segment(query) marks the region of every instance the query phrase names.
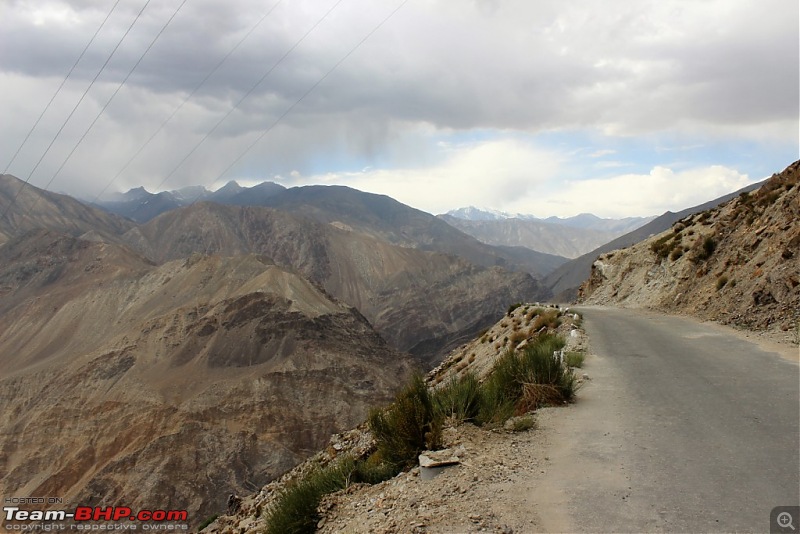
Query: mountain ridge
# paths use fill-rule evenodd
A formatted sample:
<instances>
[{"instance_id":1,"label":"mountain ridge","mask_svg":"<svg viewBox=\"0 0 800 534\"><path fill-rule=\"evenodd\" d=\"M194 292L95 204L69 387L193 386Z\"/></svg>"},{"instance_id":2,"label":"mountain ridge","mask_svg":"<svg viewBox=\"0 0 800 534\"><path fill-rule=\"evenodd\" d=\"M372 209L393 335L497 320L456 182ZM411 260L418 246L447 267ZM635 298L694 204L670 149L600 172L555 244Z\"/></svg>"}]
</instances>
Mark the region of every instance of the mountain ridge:
<instances>
[{"instance_id":1,"label":"mountain ridge","mask_svg":"<svg viewBox=\"0 0 800 534\"><path fill-rule=\"evenodd\" d=\"M775 330L797 336L800 317L800 271L797 266L800 255L800 160L765 181L753 192L744 191L720 205L698 213L685 215L674 222L671 228L633 246L601 254L592 265L590 278L581 286L580 299L587 303L614 304L629 307L652 307L662 311L686 313L712 320L758 330Z\"/></svg>"}]
</instances>

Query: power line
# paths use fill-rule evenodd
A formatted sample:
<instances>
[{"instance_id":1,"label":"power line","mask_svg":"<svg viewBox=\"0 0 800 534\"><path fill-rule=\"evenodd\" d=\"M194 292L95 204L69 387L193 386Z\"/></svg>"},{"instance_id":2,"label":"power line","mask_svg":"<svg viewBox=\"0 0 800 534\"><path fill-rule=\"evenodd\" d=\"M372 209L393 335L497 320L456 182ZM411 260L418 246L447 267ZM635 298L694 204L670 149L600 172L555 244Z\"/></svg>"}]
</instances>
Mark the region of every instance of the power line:
<instances>
[{"instance_id":1,"label":"power line","mask_svg":"<svg viewBox=\"0 0 800 534\"><path fill-rule=\"evenodd\" d=\"M53 138L46 149L33 168L9 204L0 216L0 219L4 217L15 203L21 192L28 184L33 174L39 166L55 142L86 96L106 67L122 43L141 16L146 7L147 7L152 0L146 0L145 4L138 13L123 35L113 49L78 101Z\"/></svg>"},{"instance_id":2,"label":"power line","mask_svg":"<svg viewBox=\"0 0 800 534\"><path fill-rule=\"evenodd\" d=\"M217 177L215 181L220 179L254 147L264 137L301 102L333 72L337 68L345 61L365 42L375 33L406 4L409 0L403 0L396 8L375 27L332 67L295 102L283 113L263 132Z\"/></svg>"},{"instance_id":3,"label":"power line","mask_svg":"<svg viewBox=\"0 0 800 534\"><path fill-rule=\"evenodd\" d=\"M283 0L278 0L245 34L236 44L215 66L183 100L161 124L158 128L147 140L129 159L124 165L94 198L93 203L97 201L105 192L122 174L141 153L155 138L183 107L205 84L221 67L255 30L274 10Z\"/></svg>"},{"instance_id":4,"label":"power line","mask_svg":"<svg viewBox=\"0 0 800 534\"><path fill-rule=\"evenodd\" d=\"M2 174L7 172L41 120L52 104L83 57L118 5L121 0L117 0L100 25L82 51L68 72L43 110L34 123L6 166Z\"/></svg>"},{"instance_id":5,"label":"power line","mask_svg":"<svg viewBox=\"0 0 800 534\"><path fill-rule=\"evenodd\" d=\"M227 118L233 113L246 98L248 98L276 67L280 65L287 56L294 50L343 2L343 0L338 0L299 40L282 55L280 59L269 68L261 77L235 104L203 137L165 177L155 189L160 189L166 181L174 175L177 171Z\"/></svg>"},{"instance_id":6,"label":"power line","mask_svg":"<svg viewBox=\"0 0 800 534\"><path fill-rule=\"evenodd\" d=\"M174 12L151 41L147 47L105 104L75 145L47 184L43 189L47 190L88 134L133 73L175 17L189 0L183 0Z\"/></svg>"}]
</instances>

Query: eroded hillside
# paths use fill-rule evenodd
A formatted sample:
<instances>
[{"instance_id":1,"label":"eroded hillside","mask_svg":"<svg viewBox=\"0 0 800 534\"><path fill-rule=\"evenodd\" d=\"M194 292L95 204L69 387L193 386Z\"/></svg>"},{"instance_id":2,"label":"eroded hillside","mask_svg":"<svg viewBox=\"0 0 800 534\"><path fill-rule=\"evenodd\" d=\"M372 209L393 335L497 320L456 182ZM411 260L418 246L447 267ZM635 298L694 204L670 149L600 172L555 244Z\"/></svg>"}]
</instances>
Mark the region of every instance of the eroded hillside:
<instances>
[{"instance_id":1,"label":"eroded hillside","mask_svg":"<svg viewBox=\"0 0 800 534\"><path fill-rule=\"evenodd\" d=\"M14 239L0 249L0 348L0 398L5 399L0 419L0 493L4 495L59 495L69 503L186 509L194 519L223 506L228 493L256 487L288 469L323 444L331 433L362 421L368 407L387 398L411 368L410 359L390 349L359 312L333 299L308 281L262 257L247 254L234 257L195 255L157 266L121 246L86 241L43 230Z\"/></svg>"},{"instance_id":2,"label":"eroded hillside","mask_svg":"<svg viewBox=\"0 0 800 534\"><path fill-rule=\"evenodd\" d=\"M782 337L796 340L800 307L800 162L795 162L779 174L774 175L757 191L740 195L717 208L694 215L677 222L672 229L631 247L603 254L593 264L591 277L581 288L581 301L591 304L608 304L632 307L648 307L666 311L689 313L703 318L756 329L768 329L786 333Z\"/></svg>"},{"instance_id":3,"label":"eroded hillside","mask_svg":"<svg viewBox=\"0 0 800 534\"><path fill-rule=\"evenodd\" d=\"M157 262L180 258L195 253L229 255L252 253L266 255L282 267L293 270L321 286L334 297L358 309L393 347L402 351L409 351L430 366L437 363L443 351L470 337L486 325L512 301L522 299L535 300L546 292L529 274L479 266L455 256L394 245L371 236L270 208L226 206L208 202L166 213L125 234L124 239L143 254Z\"/></svg>"}]
</instances>

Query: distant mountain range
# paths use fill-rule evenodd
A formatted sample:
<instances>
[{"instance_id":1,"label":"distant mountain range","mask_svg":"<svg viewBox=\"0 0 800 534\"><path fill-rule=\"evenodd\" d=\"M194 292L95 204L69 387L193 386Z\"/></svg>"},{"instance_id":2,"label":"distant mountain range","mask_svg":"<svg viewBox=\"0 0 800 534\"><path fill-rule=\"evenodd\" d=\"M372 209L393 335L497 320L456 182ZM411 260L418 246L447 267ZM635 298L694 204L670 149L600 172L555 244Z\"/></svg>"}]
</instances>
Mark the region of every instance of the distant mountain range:
<instances>
[{"instance_id":1,"label":"distant mountain range","mask_svg":"<svg viewBox=\"0 0 800 534\"><path fill-rule=\"evenodd\" d=\"M455 210L439 216L442 220L485 243L497 246L516 246L569 258L575 258L637 227L649 222L652 218L603 219L591 214L583 214L565 219L554 217L539 219L531 215L509 214L501 212L468 207Z\"/></svg>"},{"instance_id":2,"label":"distant mountain range","mask_svg":"<svg viewBox=\"0 0 800 534\"><path fill-rule=\"evenodd\" d=\"M553 293L555 299L562 301L571 301L577 298L579 286L591 275L591 267L596 258L602 254L633 245L653 235L658 234L668 229L676 222L690 215L714 208L743 192L758 189L764 182L762 181L745 187L734 192L702 204L682 210L676 213L669 211L638 228L560 266L545 277L545 284Z\"/></svg>"},{"instance_id":3,"label":"distant mountain range","mask_svg":"<svg viewBox=\"0 0 800 534\"><path fill-rule=\"evenodd\" d=\"M533 228L547 228L550 241L611 231L584 227L604 224L587 215L557 222L515 218L468 221L450 216L436 217L386 197L337 186L284 187L268 182L246 189L233 182L212 193L200 186L153 194L140 187L93 205L27 185L11 175L1 175L0 184L0 292L0 397L8 401L0 415L0 435L6 436L0 456L0 495L62 495L92 506L122 505L143 508L187 509L200 518L224 507L226 496L262 484L325 443L327 436L363 420L368 406L389 398L413 367L431 368L445 353L502 317L511 302L546 300L553 294L542 278L563 294L588 277L589 264L519 246ZM484 243L455 226L475 228L495 223L507 233L500 246ZM667 214L626 235L629 241L654 232L652 225L676 216Z\"/></svg>"},{"instance_id":4,"label":"distant mountain range","mask_svg":"<svg viewBox=\"0 0 800 534\"><path fill-rule=\"evenodd\" d=\"M670 313L686 314L756 330L773 330L771 338L797 339L796 334L800 315L800 160L765 181L756 192L737 194L722 204L694 214L684 214L668 229L634 245L597 256L591 268L591 276L581 285L581 295L586 303L638 308L654 308Z\"/></svg>"},{"instance_id":5,"label":"distant mountain range","mask_svg":"<svg viewBox=\"0 0 800 534\"><path fill-rule=\"evenodd\" d=\"M652 220L656 217L629 217L620 219L602 218L590 213L584 213L571 217L562 218L553 216L545 218L539 218L530 214L516 214L495 210L478 208L471 206L448 211L445 215L453 218L471 221L502 221L512 219L524 221L537 221L577 228L611 232L620 235L633 230Z\"/></svg>"}]
</instances>

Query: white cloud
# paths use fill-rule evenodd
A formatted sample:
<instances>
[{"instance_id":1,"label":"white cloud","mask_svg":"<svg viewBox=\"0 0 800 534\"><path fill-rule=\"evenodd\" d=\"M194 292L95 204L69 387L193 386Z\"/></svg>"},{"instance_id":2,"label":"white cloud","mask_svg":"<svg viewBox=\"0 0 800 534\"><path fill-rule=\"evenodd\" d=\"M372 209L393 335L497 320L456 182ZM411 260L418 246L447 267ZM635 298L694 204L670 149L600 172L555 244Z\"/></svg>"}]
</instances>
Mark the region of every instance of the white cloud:
<instances>
[{"instance_id":1,"label":"white cloud","mask_svg":"<svg viewBox=\"0 0 800 534\"><path fill-rule=\"evenodd\" d=\"M529 206L528 210L538 214L574 215L581 212L590 212L603 217L617 217L658 215L668 211L677 211L703 203L734 191L756 181L733 169L721 165L677 171L664 167L655 167L647 174L625 174L603 179L592 179L567 183L559 191L537 198L522 200L512 208L519 211L522 206Z\"/></svg>"},{"instance_id":2,"label":"white cloud","mask_svg":"<svg viewBox=\"0 0 800 534\"><path fill-rule=\"evenodd\" d=\"M364 191L388 195L404 203L434 214L445 212L453 208L470 205L503 206L513 203L517 198L531 196L559 171L560 159L558 154L534 148L522 142L514 140L497 140L485 142L447 147L440 162L429 166L391 170L387 169L374 169L352 173L334 173L310 176L298 181L292 181L293 185L321 183L347 185Z\"/></svg>"},{"instance_id":3,"label":"white cloud","mask_svg":"<svg viewBox=\"0 0 800 534\"><path fill-rule=\"evenodd\" d=\"M619 149L618 137L649 136L674 144L710 147L685 151L689 167L714 162L741 169L743 157L752 168L770 160L759 147L746 156L707 157L721 142L796 148L798 137L798 3L784 0L744 0L600 2L593 0L521 0L462 2L435 0L409 2L319 85L230 171L219 176L250 142L269 127L398 4L396 0L343 3L293 51L166 183L164 188L256 177L333 174L366 190L384 189L434 212L456 199L478 197L479 204L500 208L514 201L531 203L550 194L545 178L559 179L572 144L555 154L505 140L568 131L585 147L590 136L596 172L632 164L639 154ZM54 189L90 195L102 188L177 105L270 7L259 0L199 0L187 3L53 184ZM4 166L87 40L110 9L104 0L32 0L0 4L0 60L0 123L0 166ZM278 58L334 4L326 0L283 1L118 180L117 187L155 186ZM150 4L31 182L49 177L113 89L181 0L164 0ZM26 177L73 104L136 14L138 6L122 2L9 172ZM472 145L458 144L476 132L489 132L488 142ZM374 170L348 175L337 171L367 167Z\"/></svg>"},{"instance_id":4,"label":"white cloud","mask_svg":"<svg viewBox=\"0 0 800 534\"><path fill-rule=\"evenodd\" d=\"M425 167L398 169L371 169L359 172L307 176L291 181L291 185L324 184L341 184L377 194L385 194L414 207L435 214L470 205L484 206L508 212L533 214L542 217L554 215L569 216L584 212L590 212L603 217L618 217L659 215L668 210L677 211L711 200L752 183L752 179L734 169L722 166L708 166L678 171L658 165L647 174L622 174L610 177L566 182L554 179L564 168L566 160L561 154L540 149L516 140L503 140L448 147L446 157L439 163Z\"/></svg>"}]
</instances>

